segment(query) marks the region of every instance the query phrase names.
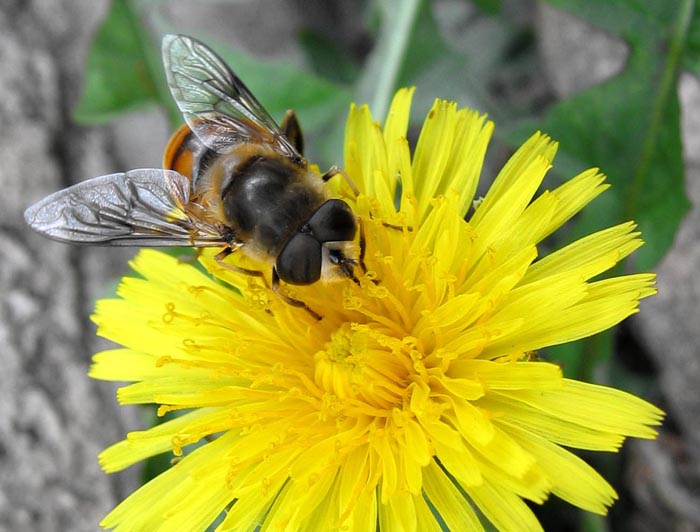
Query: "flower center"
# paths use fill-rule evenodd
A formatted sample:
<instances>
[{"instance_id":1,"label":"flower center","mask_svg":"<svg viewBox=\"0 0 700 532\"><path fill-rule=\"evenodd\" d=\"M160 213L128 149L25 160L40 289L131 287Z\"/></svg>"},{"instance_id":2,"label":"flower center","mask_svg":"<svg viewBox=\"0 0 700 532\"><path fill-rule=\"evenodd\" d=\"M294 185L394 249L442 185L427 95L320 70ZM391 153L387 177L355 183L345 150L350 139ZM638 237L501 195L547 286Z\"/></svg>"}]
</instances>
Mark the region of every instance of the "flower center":
<instances>
[{"instance_id":1,"label":"flower center","mask_svg":"<svg viewBox=\"0 0 700 532\"><path fill-rule=\"evenodd\" d=\"M401 405L407 383L408 371L404 365L397 362L397 356L382 340L384 336L371 329L370 326L354 323L345 323L332 333L324 348L315 354L315 383L329 394L347 402L346 406L370 407L377 415L377 408L389 412L393 407Z\"/></svg>"},{"instance_id":2,"label":"flower center","mask_svg":"<svg viewBox=\"0 0 700 532\"><path fill-rule=\"evenodd\" d=\"M367 352L368 338L367 332L348 323L343 323L341 327L332 333L330 339L325 345L325 349L316 353L315 379L317 384L327 392L331 392L342 399L356 396L358 392L358 385L362 383L359 378L362 374L363 361L366 357Z\"/></svg>"}]
</instances>

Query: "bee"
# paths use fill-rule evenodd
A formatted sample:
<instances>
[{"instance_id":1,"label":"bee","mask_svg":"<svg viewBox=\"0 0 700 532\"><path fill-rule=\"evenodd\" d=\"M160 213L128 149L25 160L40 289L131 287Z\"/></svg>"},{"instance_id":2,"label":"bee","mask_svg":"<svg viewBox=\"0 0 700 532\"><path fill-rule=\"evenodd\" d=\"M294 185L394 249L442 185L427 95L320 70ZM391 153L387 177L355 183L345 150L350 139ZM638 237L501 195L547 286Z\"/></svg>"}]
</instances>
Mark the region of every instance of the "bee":
<instances>
[{"instance_id":1,"label":"bee","mask_svg":"<svg viewBox=\"0 0 700 532\"><path fill-rule=\"evenodd\" d=\"M345 278L358 283L353 269L359 264L364 268L364 238L360 238L359 257L354 243L360 222L346 201L332 197L326 182L337 174L344 177L355 194L358 190L347 175L335 166L322 175L312 169L303 155L303 136L294 112L288 111L280 128L250 91L217 54L202 43L184 35L165 35L161 46L168 87L186 122L167 143L163 169L146 168L96 177L52 194L25 210L25 220L32 229L49 238L67 243L118 246L171 246L222 247L215 260L228 268L261 278L267 284L265 271L241 268L223 261L228 256L237 251L265 265L274 291L287 303L306 309L316 319L322 318L304 303L281 292L279 284L300 285Z\"/></svg>"}]
</instances>

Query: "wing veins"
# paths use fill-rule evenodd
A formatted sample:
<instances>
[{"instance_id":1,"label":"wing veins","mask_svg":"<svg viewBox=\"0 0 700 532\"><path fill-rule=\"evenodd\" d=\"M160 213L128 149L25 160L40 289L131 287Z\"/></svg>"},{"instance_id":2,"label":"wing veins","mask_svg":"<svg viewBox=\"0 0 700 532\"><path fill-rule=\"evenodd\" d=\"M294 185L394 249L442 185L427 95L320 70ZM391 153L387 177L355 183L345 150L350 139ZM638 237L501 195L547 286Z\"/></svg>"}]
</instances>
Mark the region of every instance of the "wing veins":
<instances>
[{"instance_id":1,"label":"wing veins","mask_svg":"<svg viewBox=\"0 0 700 532\"><path fill-rule=\"evenodd\" d=\"M204 145L220 153L225 153L244 142L267 142L279 154L298 162L304 160L286 137L269 114L250 91L221 58L205 45L194 39L180 35L168 35L163 40L163 59L171 92L187 123Z\"/></svg>"},{"instance_id":2,"label":"wing veins","mask_svg":"<svg viewBox=\"0 0 700 532\"><path fill-rule=\"evenodd\" d=\"M117 246L139 245L143 244L161 246L184 245L214 246L229 244L223 235L224 228L198 219L188 214L189 196L189 180L176 172L157 169L142 169L119 174L106 175L83 182L53 194L28 209L25 213L26 220L33 229L53 239L83 244L98 243Z\"/></svg>"}]
</instances>

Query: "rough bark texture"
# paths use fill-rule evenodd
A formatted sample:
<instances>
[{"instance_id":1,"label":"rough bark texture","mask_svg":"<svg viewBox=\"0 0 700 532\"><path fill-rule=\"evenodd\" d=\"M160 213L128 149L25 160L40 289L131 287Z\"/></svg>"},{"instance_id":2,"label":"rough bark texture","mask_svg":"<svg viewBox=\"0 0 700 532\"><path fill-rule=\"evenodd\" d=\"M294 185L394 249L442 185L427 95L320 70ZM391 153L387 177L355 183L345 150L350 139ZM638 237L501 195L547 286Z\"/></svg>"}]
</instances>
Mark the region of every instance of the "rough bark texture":
<instances>
[{"instance_id":1,"label":"rough bark texture","mask_svg":"<svg viewBox=\"0 0 700 532\"><path fill-rule=\"evenodd\" d=\"M22 218L23 207L44 195L87 176L114 170L107 131L77 127L69 120L69 106L76 100L89 39L105 9L106 2L40 0L3 2L0 11L0 151L0 209L2 220L0 227L0 408L0 531L94 531L102 515L136 485L129 475L109 477L101 473L95 456L104 447L122 437L127 424L136 428L138 420L124 421L136 412L117 408L112 387L86 378L90 353L98 348L88 317L96 292L117 274L109 255L55 244L30 233Z\"/></svg>"}]
</instances>

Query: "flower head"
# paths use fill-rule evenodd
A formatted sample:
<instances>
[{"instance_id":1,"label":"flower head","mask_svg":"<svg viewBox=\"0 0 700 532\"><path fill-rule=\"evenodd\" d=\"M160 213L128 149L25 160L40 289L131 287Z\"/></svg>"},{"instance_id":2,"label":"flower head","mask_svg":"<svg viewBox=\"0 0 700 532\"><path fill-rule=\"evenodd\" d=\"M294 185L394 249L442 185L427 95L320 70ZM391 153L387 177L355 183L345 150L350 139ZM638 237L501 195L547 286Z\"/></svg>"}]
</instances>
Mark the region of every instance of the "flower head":
<instances>
[{"instance_id":1,"label":"flower head","mask_svg":"<svg viewBox=\"0 0 700 532\"><path fill-rule=\"evenodd\" d=\"M346 131L345 169L361 191L356 199L338 179L334 185L359 215L366 241L366 270L357 284L347 280L289 289L289 293L323 316L320 321L281 300L256 279L224 268L207 253L200 259L208 274L156 251L141 251L132 264L139 277L125 277L115 299L99 301L94 317L99 333L125 347L96 354L91 376L102 379L135 381L118 392L121 403L157 403L160 413L181 409L185 413L156 427L134 433L101 453L100 462L109 473L164 451L181 457L171 468L136 491L107 516L101 525L119 530L204 530L225 511L218 530L376 530L441 530L437 516L452 530L483 530L479 514L503 531L539 530L539 524L524 500L542 503L551 493L581 508L603 514L617 496L605 479L564 447L603 451L616 451L627 436L653 438L663 413L643 400L614 389L566 379L557 365L537 360L532 351L592 335L610 327L637 311L639 299L654 293L653 274L599 277L642 244L634 224L627 223L595 233L541 258L537 246L606 188L597 169L586 171L557 188L534 197L554 157L556 146L546 135L535 134L511 157L480 202L474 199L492 124L475 112L438 100L425 121L412 158L406 136L412 90L398 91L383 130L364 107L351 109Z\"/></svg>"}]
</instances>

